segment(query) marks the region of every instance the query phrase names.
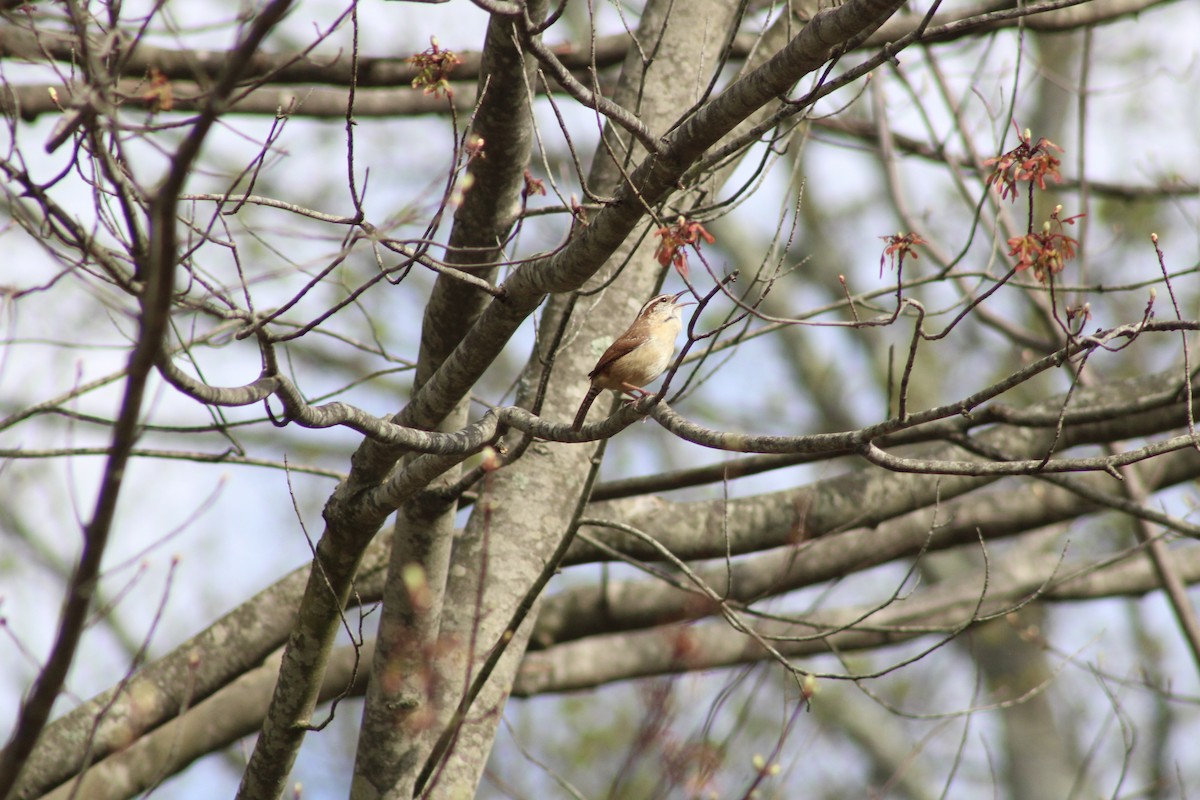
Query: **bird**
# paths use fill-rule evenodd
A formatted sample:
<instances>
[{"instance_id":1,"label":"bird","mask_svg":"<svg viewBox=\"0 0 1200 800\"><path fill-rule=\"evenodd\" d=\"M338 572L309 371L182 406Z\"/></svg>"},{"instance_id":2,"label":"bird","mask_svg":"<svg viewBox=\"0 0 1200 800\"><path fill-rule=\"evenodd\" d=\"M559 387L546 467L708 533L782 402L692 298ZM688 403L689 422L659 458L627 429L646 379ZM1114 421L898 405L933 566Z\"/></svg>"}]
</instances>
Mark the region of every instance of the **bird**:
<instances>
[{"instance_id":1,"label":"bird","mask_svg":"<svg viewBox=\"0 0 1200 800\"><path fill-rule=\"evenodd\" d=\"M644 304L630 327L608 347L588 376L592 383L573 421L572 430L580 430L595 399L602 390L608 389L640 396L649 394L641 387L657 378L669 365L675 350L675 341L682 327L682 309L692 302L679 302L686 290L673 294L664 294L653 297Z\"/></svg>"}]
</instances>

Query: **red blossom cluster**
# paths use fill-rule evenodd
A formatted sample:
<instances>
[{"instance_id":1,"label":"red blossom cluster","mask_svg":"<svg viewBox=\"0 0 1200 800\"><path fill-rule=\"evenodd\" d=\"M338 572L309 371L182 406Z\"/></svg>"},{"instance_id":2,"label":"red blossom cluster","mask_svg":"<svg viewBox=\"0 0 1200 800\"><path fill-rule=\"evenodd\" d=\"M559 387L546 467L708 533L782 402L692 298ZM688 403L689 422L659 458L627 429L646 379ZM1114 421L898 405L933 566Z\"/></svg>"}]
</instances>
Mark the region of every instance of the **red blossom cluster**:
<instances>
[{"instance_id":1,"label":"red blossom cluster","mask_svg":"<svg viewBox=\"0 0 1200 800\"><path fill-rule=\"evenodd\" d=\"M685 246L691 246L699 250L702 239L712 245L716 239L708 232L700 222L690 221L680 216L675 224L662 227L657 230L655 235L662 238L656 251L656 257L661 265L666 266L673 263L678 272L686 279L688 275L688 267Z\"/></svg>"},{"instance_id":2,"label":"red blossom cluster","mask_svg":"<svg viewBox=\"0 0 1200 800\"><path fill-rule=\"evenodd\" d=\"M1059 168L1062 161L1050 154L1051 149L1062 153L1062 148L1043 137L1033 144L1031 132L1027 129L1021 133L1018 146L1007 152L985 161L985 166L995 167L987 179L987 185L995 185L1001 197L1016 200L1018 182L1026 181L1035 183L1041 191L1046 189L1046 179L1050 178L1059 183L1062 178Z\"/></svg>"},{"instance_id":3,"label":"red blossom cluster","mask_svg":"<svg viewBox=\"0 0 1200 800\"><path fill-rule=\"evenodd\" d=\"M1010 238L1007 243L1010 248L1009 255L1017 257L1016 269L1021 270L1032 268L1035 277L1044 283L1047 275L1053 275L1062 271L1065 266L1065 262L1074 258L1078 247L1078 241L1064 233L1064 225L1073 225L1083 214L1065 218L1061 218L1062 206L1058 205L1044 224L1040 232L1032 232L1023 236Z\"/></svg>"},{"instance_id":4,"label":"red blossom cluster","mask_svg":"<svg viewBox=\"0 0 1200 800\"><path fill-rule=\"evenodd\" d=\"M407 61L419 69L418 75L412 81L413 88L422 88L424 94L443 95L451 98L453 92L448 81L448 76L462 61L453 51L440 49L437 37L431 37L431 46L426 51L413 55Z\"/></svg>"},{"instance_id":5,"label":"red blossom cluster","mask_svg":"<svg viewBox=\"0 0 1200 800\"><path fill-rule=\"evenodd\" d=\"M543 180L535 178L530 170L526 169L523 174L524 183L523 194L527 197L534 195L546 195L545 185Z\"/></svg>"},{"instance_id":6,"label":"red blossom cluster","mask_svg":"<svg viewBox=\"0 0 1200 800\"><path fill-rule=\"evenodd\" d=\"M902 268L904 259L909 256L915 260L920 257L913 248L929 243L918 234L910 232L906 234L902 233L880 237L888 244L880 258L880 275L882 276L883 267L886 259L890 262L894 268L898 265Z\"/></svg>"},{"instance_id":7,"label":"red blossom cluster","mask_svg":"<svg viewBox=\"0 0 1200 800\"><path fill-rule=\"evenodd\" d=\"M994 167L986 180L988 185L994 185L1001 197L1017 200L1019 182L1028 182L1031 202L1033 186L1045 191L1047 178L1060 182L1062 178L1059 168L1061 163L1050 151L1062 152L1062 148L1043 137L1034 142L1030 131L1026 129L1019 134L1019 144L1011 150L985 162L985 166ZM1015 266L1018 271L1032 269L1034 275L1041 282L1063 270L1067 261L1076 257L1079 241L1066 235L1064 225L1073 225L1083 214L1062 218L1062 206L1058 205L1039 231L1034 232L1031 217L1029 230L1025 235L1008 239L1009 255L1017 258Z\"/></svg>"}]
</instances>

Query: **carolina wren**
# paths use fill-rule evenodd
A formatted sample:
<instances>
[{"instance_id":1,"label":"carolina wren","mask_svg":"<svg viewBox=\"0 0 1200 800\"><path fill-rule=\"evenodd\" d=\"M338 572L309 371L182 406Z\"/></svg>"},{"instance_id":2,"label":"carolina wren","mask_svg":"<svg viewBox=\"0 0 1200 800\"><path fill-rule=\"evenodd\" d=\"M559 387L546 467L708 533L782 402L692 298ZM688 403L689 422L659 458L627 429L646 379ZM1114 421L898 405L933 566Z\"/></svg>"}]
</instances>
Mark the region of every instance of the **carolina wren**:
<instances>
[{"instance_id":1,"label":"carolina wren","mask_svg":"<svg viewBox=\"0 0 1200 800\"><path fill-rule=\"evenodd\" d=\"M675 349L675 340L682 327L681 315L683 307L690 304L679 302L685 291L673 295L667 294L654 297L645 303L631 326L609 346L590 373L591 385L577 412L571 429L580 430L595 399L602 390L624 391L637 396L648 394L642 387L659 376L669 365Z\"/></svg>"}]
</instances>

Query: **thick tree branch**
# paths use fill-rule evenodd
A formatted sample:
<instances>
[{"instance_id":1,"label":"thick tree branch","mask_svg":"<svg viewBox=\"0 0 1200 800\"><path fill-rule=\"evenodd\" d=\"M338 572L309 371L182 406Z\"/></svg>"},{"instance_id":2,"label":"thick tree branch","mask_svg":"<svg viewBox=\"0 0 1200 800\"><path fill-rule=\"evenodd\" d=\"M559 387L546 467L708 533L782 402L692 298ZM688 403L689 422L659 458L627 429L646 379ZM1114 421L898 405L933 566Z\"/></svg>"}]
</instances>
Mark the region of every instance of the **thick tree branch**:
<instances>
[{"instance_id":1,"label":"thick tree branch","mask_svg":"<svg viewBox=\"0 0 1200 800\"><path fill-rule=\"evenodd\" d=\"M728 564L696 567L697 575L732 602L745 605L822 582L838 579L894 560L979 542L980 537L991 542L1110 508L1078 491L1088 486L1096 496L1111 496L1113 478L1099 474L1077 478L1072 488L1033 484L1007 492L971 493L952 498L953 486L935 495L926 506L872 525L821 535L820 531L781 529L767 513L768 497L756 508L749 503L728 512L732 521L748 518L755 529L745 533L764 542L793 537L795 542ZM546 600L531 641L540 648L599 634L650 628L667 622L701 618L713 612L693 595L660 580L634 579L568 588ZM1190 449L1161 460L1152 490L1177 485L1200 476L1200 458ZM585 530L616 546L632 539L601 527L590 527ZM813 494L853 488L828 481L806 488ZM705 549L714 552L724 544L704 536ZM646 528L660 538L660 529ZM672 504L674 511L684 504Z\"/></svg>"},{"instance_id":2,"label":"thick tree branch","mask_svg":"<svg viewBox=\"0 0 1200 800\"><path fill-rule=\"evenodd\" d=\"M1066 568L1056 563L1006 563L1001 575L973 574L899 604L848 608L814 613L793 621L764 620L755 624L759 634L772 640L776 649L791 658L813 657L831 653L839 654L897 644L933 634L950 636L1034 600L1080 600L1120 594L1138 596L1159 590L1158 578L1146 561L1139 559L1111 565L1100 564ZM527 654L512 693L522 697L555 692L578 691L617 681L753 663L769 657L758 645L720 620L683 626L668 626L631 633L594 637ZM1200 582L1200 549L1192 548L1177 554L1178 570L1188 583ZM863 677L836 673L825 677L848 678Z\"/></svg>"}]
</instances>

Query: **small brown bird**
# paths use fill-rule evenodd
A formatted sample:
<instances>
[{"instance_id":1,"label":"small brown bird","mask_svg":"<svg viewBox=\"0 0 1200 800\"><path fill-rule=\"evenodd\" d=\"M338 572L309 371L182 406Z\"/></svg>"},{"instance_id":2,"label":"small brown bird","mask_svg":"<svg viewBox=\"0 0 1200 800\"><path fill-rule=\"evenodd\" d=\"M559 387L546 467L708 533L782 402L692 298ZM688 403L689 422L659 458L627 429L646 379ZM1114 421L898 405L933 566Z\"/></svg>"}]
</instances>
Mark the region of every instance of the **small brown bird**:
<instances>
[{"instance_id":1,"label":"small brown bird","mask_svg":"<svg viewBox=\"0 0 1200 800\"><path fill-rule=\"evenodd\" d=\"M642 387L659 376L669 365L675 349L675 340L682 327L681 315L683 307L692 303L679 301L685 290L675 295L667 294L656 296L645 303L631 326L609 346L590 373L591 385L577 412L572 428L577 431L581 428L595 399L602 390L624 391L639 397L648 394Z\"/></svg>"}]
</instances>

